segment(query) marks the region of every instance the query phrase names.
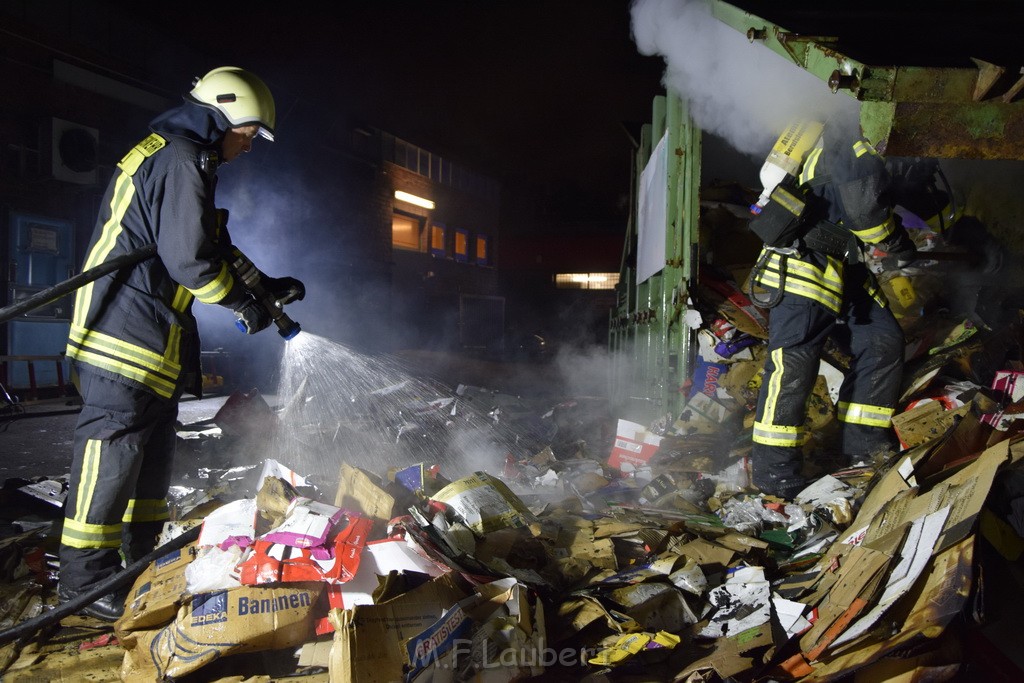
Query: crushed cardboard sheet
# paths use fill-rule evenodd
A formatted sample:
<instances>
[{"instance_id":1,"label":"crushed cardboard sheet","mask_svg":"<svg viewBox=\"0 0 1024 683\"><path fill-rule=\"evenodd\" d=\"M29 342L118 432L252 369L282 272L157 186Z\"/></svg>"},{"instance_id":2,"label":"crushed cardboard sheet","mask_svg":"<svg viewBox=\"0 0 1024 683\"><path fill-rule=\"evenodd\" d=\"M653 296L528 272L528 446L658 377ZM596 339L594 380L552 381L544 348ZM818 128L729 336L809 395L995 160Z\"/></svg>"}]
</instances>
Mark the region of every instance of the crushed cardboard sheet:
<instances>
[{"instance_id":1,"label":"crushed cardboard sheet","mask_svg":"<svg viewBox=\"0 0 1024 683\"><path fill-rule=\"evenodd\" d=\"M829 467L826 456L836 439L835 403L848 360L834 353L824 362L808 406L812 437L805 451L810 484L790 502L762 495L750 483L748 462L750 424L764 361L765 313L752 306L734 282L715 280L710 272L691 301L688 319L699 330L700 359L680 413L646 424L614 419L597 446L548 428L534 450L508 456L497 472L446 472L435 462L401 463L382 472L341 462L331 490L319 490L316 479L272 460L217 472L205 466L198 486L194 480L171 489L174 515L160 542L201 523L199 540L154 561L132 584L125 615L113 626L73 616L58 629L0 649L4 680L157 680L187 676L190 681L520 681L546 673L560 680L650 680L705 681L768 679L819 681L924 676L946 681L966 668L972 675L998 677L994 657L979 657L977 648L957 649L961 640L992 645L985 611L1000 608L984 591L1003 566L979 565L993 554L1012 570L1003 573L1018 592L1024 531L1010 511L1020 503L1006 477L1020 474L1024 443L1024 367L1012 350L1020 347L1019 321L1005 330L980 329L955 320L926 334L914 309L903 306L897 313L910 341L903 393L893 425L902 447L857 467ZM0 629L39 615L52 602L56 571L45 549L54 547L54 524L26 518L17 532L0 537ZM184 434L188 440L246 444L266 433L276 417L256 394L242 394L218 417L224 429L218 434ZM425 404L411 416L443 412L450 417L470 404L494 422L527 419L520 399L474 386L460 386L454 397ZM66 495L66 481L42 479L10 486L11 494L41 500L50 507ZM540 416L570 424L583 402L564 402Z\"/></svg>"},{"instance_id":2,"label":"crushed cardboard sheet","mask_svg":"<svg viewBox=\"0 0 1024 683\"><path fill-rule=\"evenodd\" d=\"M93 646L49 651L25 647L7 666L5 680L32 680L31 675L73 681L80 671L106 671L98 680L141 681L208 673L215 681L253 652L310 680L354 681L425 680L519 680L547 671L628 675L639 667L677 680L785 673L790 677L819 680L866 667L886 667L891 655L922 640L939 643L946 628L967 605L976 529L995 476L1024 458L1024 442L1010 436L969 457L950 452L952 442L966 449L981 441L969 436L934 440L904 452L861 487L830 475L817 480L790 503L778 503L749 490L718 489L715 512L684 513L642 504L642 488L620 489L613 500L589 499L590 512L569 511L512 478L507 482L483 472L449 482L434 482L429 496L422 477L405 478L420 496L409 510L386 509L388 480L371 472L343 465L334 499L345 507L315 501L280 464L261 479L260 495L221 503L206 514L199 540L154 562L135 581L125 616L110 630L85 631L71 641ZM188 570L222 548L236 549L236 584L197 593L189 589ZM838 527L827 521L835 501L851 501L857 515ZM12 595L39 593L38 575L26 570ZM951 671L951 662L922 662L927 670ZM960 421L959 429L992 430L990 424ZM778 533L786 533L793 543L780 544ZM244 680L273 680L256 673Z\"/></svg>"}]
</instances>

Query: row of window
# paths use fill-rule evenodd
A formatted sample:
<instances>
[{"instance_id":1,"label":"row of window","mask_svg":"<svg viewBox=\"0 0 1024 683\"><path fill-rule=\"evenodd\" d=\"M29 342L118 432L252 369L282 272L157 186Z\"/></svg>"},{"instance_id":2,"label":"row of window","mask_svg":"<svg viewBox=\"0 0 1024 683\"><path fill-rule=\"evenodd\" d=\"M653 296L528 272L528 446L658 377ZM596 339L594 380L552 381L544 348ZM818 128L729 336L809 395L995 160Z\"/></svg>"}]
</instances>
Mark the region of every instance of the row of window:
<instances>
[{"instance_id":1,"label":"row of window","mask_svg":"<svg viewBox=\"0 0 1024 683\"><path fill-rule=\"evenodd\" d=\"M425 251L438 258L450 258L458 262L471 263L487 266L492 265L491 256L491 236L472 233L463 229L452 229L442 224L434 222L430 224L429 234L424 238L425 218L397 211L393 212L392 227L392 244L394 248L421 252Z\"/></svg>"},{"instance_id":2,"label":"row of window","mask_svg":"<svg viewBox=\"0 0 1024 683\"><path fill-rule=\"evenodd\" d=\"M381 132L382 152L384 159L438 183L443 184L487 198L496 199L500 196L500 185L495 181L481 174L472 171L388 133Z\"/></svg>"}]
</instances>

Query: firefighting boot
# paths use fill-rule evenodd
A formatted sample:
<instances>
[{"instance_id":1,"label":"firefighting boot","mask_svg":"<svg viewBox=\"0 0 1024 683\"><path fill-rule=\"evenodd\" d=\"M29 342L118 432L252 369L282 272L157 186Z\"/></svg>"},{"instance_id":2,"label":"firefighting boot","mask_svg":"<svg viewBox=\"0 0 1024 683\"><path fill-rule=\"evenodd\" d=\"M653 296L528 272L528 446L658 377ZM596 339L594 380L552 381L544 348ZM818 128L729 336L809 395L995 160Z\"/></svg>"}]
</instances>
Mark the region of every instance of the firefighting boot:
<instances>
[{"instance_id":1,"label":"firefighting boot","mask_svg":"<svg viewBox=\"0 0 1024 683\"><path fill-rule=\"evenodd\" d=\"M755 443L751 453L751 474L754 485L764 494L771 495L790 501L808 484L802 473L802 452L800 448L769 446Z\"/></svg>"},{"instance_id":2,"label":"firefighting boot","mask_svg":"<svg viewBox=\"0 0 1024 683\"><path fill-rule=\"evenodd\" d=\"M107 622L117 621L124 613L126 600L130 589L126 587L99 596L94 600L79 609L77 613ZM81 593L67 589L62 585L58 585L58 601L63 604L80 597Z\"/></svg>"}]
</instances>

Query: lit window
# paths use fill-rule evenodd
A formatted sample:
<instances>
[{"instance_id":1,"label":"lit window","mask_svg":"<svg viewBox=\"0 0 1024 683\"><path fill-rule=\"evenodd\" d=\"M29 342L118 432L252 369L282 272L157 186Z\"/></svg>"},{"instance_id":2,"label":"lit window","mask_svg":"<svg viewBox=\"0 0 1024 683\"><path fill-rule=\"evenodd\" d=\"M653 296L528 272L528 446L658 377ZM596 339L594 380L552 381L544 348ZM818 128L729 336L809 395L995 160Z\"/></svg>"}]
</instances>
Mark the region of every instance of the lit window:
<instances>
[{"instance_id":1,"label":"lit window","mask_svg":"<svg viewBox=\"0 0 1024 683\"><path fill-rule=\"evenodd\" d=\"M469 236L468 231L460 229L456 229L454 235L454 257L456 261L463 262L468 262L469 244Z\"/></svg>"},{"instance_id":2,"label":"lit window","mask_svg":"<svg viewBox=\"0 0 1024 683\"><path fill-rule=\"evenodd\" d=\"M421 219L396 212L393 214L392 225L392 243L395 248L420 251L421 247L420 242L420 235L422 222Z\"/></svg>"},{"instance_id":3,"label":"lit window","mask_svg":"<svg viewBox=\"0 0 1024 683\"><path fill-rule=\"evenodd\" d=\"M619 273L564 273L555 275L555 280L556 288L563 289L584 289L597 290L614 289L619 281Z\"/></svg>"},{"instance_id":4,"label":"lit window","mask_svg":"<svg viewBox=\"0 0 1024 683\"><path fill-rule=\"evenodd\" d=\"M445 239L446 235L445 226L438 224L434 224L431 226L430 249L430 253L437 257L442 257L446 256L446 248Z\"/></svg>"},{"instance_id":5,"label":"lit window","mask_svg":"<svg viewBox=\"0 0 1024 683\"><path fill-rule=\"evenodd\" d=\"M475 262L480 265L489 265L489 244L490 238L487 236L479 235L475 239Z\"/></svg>"}]
</instances>

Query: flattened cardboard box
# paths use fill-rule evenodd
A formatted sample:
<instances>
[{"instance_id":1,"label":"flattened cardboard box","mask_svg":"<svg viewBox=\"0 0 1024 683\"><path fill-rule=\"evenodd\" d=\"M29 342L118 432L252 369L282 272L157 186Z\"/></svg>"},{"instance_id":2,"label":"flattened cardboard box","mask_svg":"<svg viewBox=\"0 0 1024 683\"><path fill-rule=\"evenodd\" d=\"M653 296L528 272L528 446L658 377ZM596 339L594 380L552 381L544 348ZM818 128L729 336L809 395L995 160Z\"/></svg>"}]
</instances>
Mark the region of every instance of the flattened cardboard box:
<instances>
[{"instance_id":1,"label":"flattened cardboard box","mask_svg":"<svg viewBox=\"0 0 1024 683\"><path fill-rule=\"evenodd\" d=\"M321 609L319 602L324 588L323 583L306 583L272 588L245 586L195 595L190 602L180 608L175 621L161 629L131 632L120 642L126 651L121 671L122 681L151 681L184 676L221 657L240 653L278 649L300 645L313 638L316 618Z\"/></svg>"},{"instance_id":2,"label":"flattened cardboard box","mask_svg":"<svg viewBox=\"0 0 1024 683\"><path fill-rule=\"evenodd\" d=\"M528 679L543 673L546 647L546 631L542 604L538 596L528 600L526 587L509 577L475 587L475 594L461 601L430 627L406 642L406 655L412 670L406 675L406 683L505 683Z\"/></svg>"},{"instance_id":3,"label":"flattened cardboard box","mask_svg":"<svg viewBox=\"0 0 1024 683\"><path fill-rule=\"evenodd\" d=\"M970 409L969 405L950 411L946 410L940 402L932 401L917 406L905 412L892 417L893 427L903 445L908 448L917 446L942 436L955 421L968 413Z\"/></svg>"},{"instance_id":4,"label":"flattened cardboard box","mask_svg":"<svg viewBox=\"0 0 1024 683\"><path fill-rule=\"evenodd\" d=\"M409 663L406 654L406 643L436 622L445 611L470 594L459 586L457 579L449 572L391 600L375 605L357 605L350 610L331 609L330 618L336 629L330 660L330 683L384 683L403 680L403 667Z\"/></svg>"},{"instance_id":5,"label":"flattened cardboard box","mask_svg":"<svg viewBox=\"0 0 1024 683\"><path fill-rule=\"evenodd\" d=\"M673 425L673 429L680 434L688 435L697 434L716 434L722 429L722 425L730 415L730 409L715 399L698 391L689 398L678 419Z\"/></svg>"},{"instance_id":6,"label":"flattened cardboard box","mask_svg":"<svg viewBox=\"0 0 1024 683\"><path fill-rule=\"evenodd\" d=\"M115 623L115 630L120 638L124 638L127 632L161 626L174 619L179 606L187 592L185 569L195 557L198 551L197 544L193 542L178 550L173 551L153 561L136 580L126 600L126 609L124 615Z\"/></svg>"}]
</instances>

